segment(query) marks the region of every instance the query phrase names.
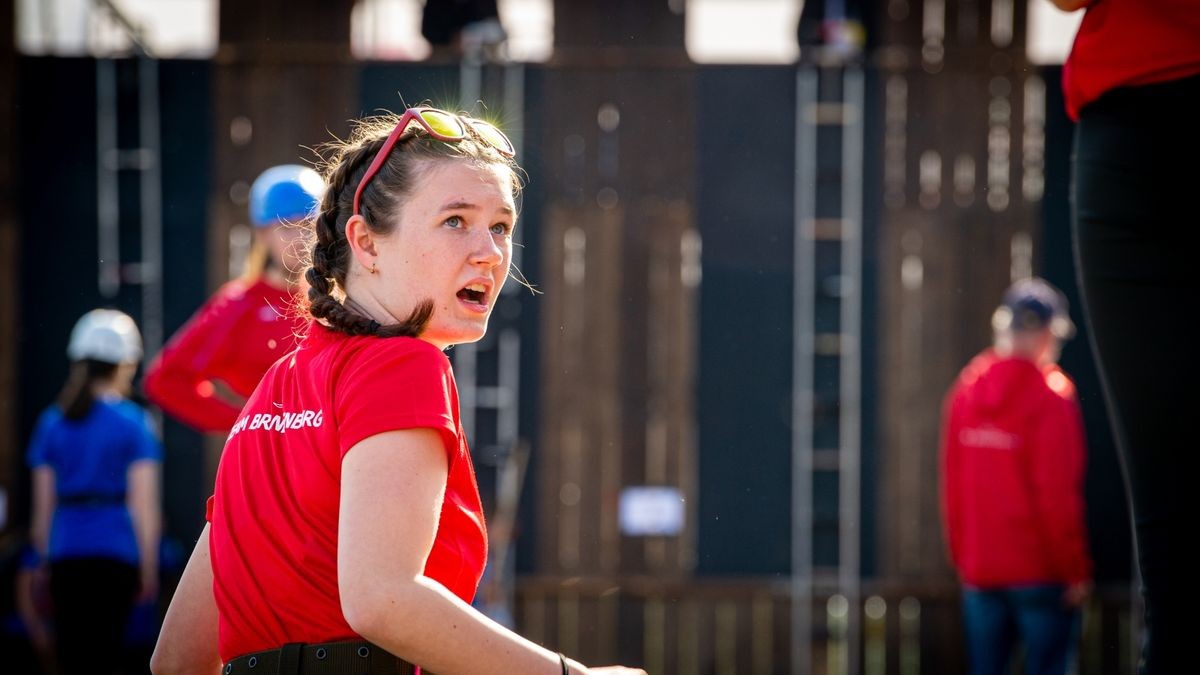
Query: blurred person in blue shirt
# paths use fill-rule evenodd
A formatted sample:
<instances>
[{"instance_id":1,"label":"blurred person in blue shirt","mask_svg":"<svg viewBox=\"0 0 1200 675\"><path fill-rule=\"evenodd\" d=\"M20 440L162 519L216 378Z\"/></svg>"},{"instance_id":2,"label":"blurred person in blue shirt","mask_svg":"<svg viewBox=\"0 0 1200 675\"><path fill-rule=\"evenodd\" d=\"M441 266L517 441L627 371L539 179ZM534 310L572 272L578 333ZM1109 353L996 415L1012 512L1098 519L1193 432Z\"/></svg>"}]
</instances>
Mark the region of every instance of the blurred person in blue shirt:
<instances>
[{"instance_id":1,"label":"blurred person in blue shirt","mask_svg":"<svg viewBox=\"0 0 1200 675\"><path fill-rule=\"evenodd\" d=\"M36 550L48 567L50 595L53 605L58 663L62 674L117 672L121 658L125 625L136 601L149 602L157 596L158 550L161 527L159 487L162 450L147 412L127 398L142 354L141 337L131 317L115 310L97 309L83 316L75 326L69 343L70 373L56 403L45 410L36 424L27 457L33 476L32 538Z\"/></svg>"}]
</instances>

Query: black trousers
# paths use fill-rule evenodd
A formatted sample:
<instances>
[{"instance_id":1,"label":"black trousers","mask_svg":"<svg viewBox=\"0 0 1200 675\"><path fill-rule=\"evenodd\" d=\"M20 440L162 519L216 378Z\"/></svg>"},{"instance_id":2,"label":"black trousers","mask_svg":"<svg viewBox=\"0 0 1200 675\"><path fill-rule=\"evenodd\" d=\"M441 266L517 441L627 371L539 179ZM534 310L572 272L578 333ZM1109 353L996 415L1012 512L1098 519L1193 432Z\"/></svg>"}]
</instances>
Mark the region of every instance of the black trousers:
<instances>
[{"instance_id":1,"label":"black trousers","mask_svg":"<svg viewBox=\"0 0 1200 675\"><path fill-rule=\"evenodd\" d=\"M138 569L133 566L110 558L77 558L50 563L50 590L53 603L57 658L60 675L116 673L120 671L124 647L124 634L138 587Z\"/></svg>"},{"instance_id":2,"label":"black trousers","mask_svg":"<svg viewBox=\"0 0 1200 675\"><path fill-rule=\"evenodd\" d=\"M1200 309L1197 280L1200 270L1200 76L1170 82L1115 90L1084 109L1076 132L1074 166L1074 235L1078 270L1086 314L1127 481L1146 611L1146 635L1140 672L1152 675L1179 672L1196 657L1189 640L1193 631L1200 555L1186 553L1196 532L1196 520L1186 517L1200 492L1196 485L1196 457L1200 452L1191 416L1200 414L1200 374L1194 349L1197 334L1191 330Z\"/></svg>"}]
</instances>

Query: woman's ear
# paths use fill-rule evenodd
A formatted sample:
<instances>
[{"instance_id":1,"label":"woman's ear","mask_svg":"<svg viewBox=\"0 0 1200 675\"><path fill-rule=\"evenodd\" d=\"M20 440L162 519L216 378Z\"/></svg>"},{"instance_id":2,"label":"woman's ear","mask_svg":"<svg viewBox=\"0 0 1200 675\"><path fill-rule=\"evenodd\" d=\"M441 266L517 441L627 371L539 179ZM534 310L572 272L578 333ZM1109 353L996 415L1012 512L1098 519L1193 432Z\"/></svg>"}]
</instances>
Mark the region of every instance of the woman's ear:
<instances>
[{"instance_id":1,"label":"woman's ear","mask_svg":"<svg viewBox=\"0 0 1200 675\"><path fill-rule=\"evenodd\" d=\"M375 235L368 226L364 218L360 215L354 215L346 222L346 236L351 252L358 264L368 271L375 266L375 260L377 255L375 243Z\"/></svg>"}]
</instances>

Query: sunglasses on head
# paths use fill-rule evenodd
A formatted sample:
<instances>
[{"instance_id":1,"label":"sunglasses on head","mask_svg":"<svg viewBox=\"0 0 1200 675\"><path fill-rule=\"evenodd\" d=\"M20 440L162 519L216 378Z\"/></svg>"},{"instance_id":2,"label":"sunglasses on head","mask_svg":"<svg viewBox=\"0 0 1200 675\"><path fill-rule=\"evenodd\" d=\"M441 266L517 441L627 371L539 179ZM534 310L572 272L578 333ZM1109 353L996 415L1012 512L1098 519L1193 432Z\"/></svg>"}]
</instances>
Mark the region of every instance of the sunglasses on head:
<instances>
[{"instance_id":1,"label":"sunglasses on head","mask_svg":"<svg viewBox=\"0 0 1200 675\"><path fill-rule=\"evenodd\" d=\"M353 215L360 215L360 202L363 191L380 170L395 146L413 123L418 124L430 137L443 142L458 142L472 136L485 142L507 158L515 156L515 148L506 135L492 124L471 117L456 115L436 108L421 106L406 110L374 158L358 185L354 196Z\"/></svg>"}]
</instances>

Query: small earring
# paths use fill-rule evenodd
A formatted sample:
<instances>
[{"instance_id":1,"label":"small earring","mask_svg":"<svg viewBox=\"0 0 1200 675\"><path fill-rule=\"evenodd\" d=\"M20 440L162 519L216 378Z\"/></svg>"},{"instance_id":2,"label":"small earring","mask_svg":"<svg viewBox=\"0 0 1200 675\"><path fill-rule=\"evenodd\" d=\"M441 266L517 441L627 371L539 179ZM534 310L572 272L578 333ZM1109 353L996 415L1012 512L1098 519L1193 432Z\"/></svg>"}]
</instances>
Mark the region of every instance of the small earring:
<instances>
[{"instance_id":1,"label":"small earring","mask_svg":"<svg viewBox=\"0 0 1200 675\"><path fill-rule=\"evenodd\" d=\"M372 263L372 266L369 273L373 275L377 273L377 268L375 263Z\"/></svg>"}]
</instances>

